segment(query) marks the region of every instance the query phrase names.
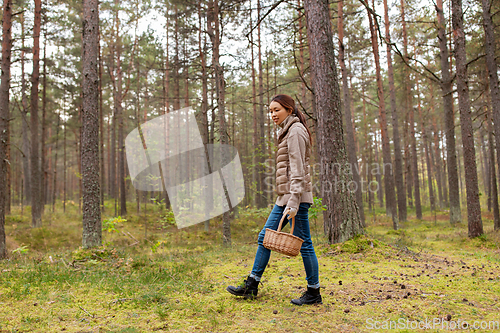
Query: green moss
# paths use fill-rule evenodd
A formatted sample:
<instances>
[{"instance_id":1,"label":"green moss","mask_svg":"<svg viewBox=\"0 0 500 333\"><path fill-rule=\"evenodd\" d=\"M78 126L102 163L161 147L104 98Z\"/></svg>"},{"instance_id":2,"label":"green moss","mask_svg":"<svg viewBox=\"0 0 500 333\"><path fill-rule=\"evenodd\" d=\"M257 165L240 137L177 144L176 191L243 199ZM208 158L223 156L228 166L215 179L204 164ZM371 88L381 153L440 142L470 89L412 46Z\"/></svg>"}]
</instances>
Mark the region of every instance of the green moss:
<instances>
[{"instance_id":1,"label":"green moss","mask_svg":"<svg viewBox=\"0 0 500 333\"><path fill-rule=\"evenodd\" d=\"M500 293L500 253L494 245L499 243L498 232L492 232L492 221L485 220L486 237L468 239L466 223L451 227L443 214L436 217L426 213L420 221L411 218L393 233L391 220L384 215L368 216L366 233L343 243L330 246L320 231L314 243L320 266L320 278L323 305L307 307L292 307L289 299L300 297L306 284L304 268L301 256L291 258L273 253L255 301L235 298L224 290L229 285L239 285L251 270L257 245L256 235L249 230L262 227L267 213L241 209L239 218L231 223L233 246L221 247L221 222L218 218L211 221L209 233L202 224L179 230L161 223L165 211L154 205L148 205L148 216L130 214L117 232L103 233L103 242L108 245L94 249L80 249L81 218L69 204L67 214L56 211L48 230L59 230L61 235L76 240L68 246L60 246L45 234L45 244L26 242L34 233L26 219L20 217L15 230L12 224L7 224L7 234L21 244L30 244L29 251L0 263L0 302L3 311L0 317L0 330L43 332L61 331L74 332L89 331L112 332L309 332L313 329L320 332L366 331L366 318L384 320L442 318L449 314L456 320L497 320L500 309L497 300ZM132 202L128 212L134 212L135 207ZM144 228L146 222L148 227L147 240Z\"/></svg>"},{"instance_id":2,"label":"green moss","mask_svg":"<svg viewBox=\"0 0 500 333\"><path fill-rule=\"evenodd\" d=\"M343 252L352 254L357 253L368 251L374 248L385 246L385 244L383 244L379 241L375 239L370 238L365 235L358 235L353 238L341 244L340 249Z\"/></svg>"}]
</instances>

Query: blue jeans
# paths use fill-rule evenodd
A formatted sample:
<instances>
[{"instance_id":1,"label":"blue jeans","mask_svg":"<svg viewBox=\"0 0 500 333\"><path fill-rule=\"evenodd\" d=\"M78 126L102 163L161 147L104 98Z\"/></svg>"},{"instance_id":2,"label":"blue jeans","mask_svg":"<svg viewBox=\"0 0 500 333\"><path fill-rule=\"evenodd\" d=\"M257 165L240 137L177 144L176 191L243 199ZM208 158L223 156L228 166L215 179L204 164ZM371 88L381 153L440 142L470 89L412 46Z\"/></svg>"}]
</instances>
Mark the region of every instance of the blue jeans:
<instances>
[{"instance_id":1,"label":"blue jeans","mask_svg":"<svg viewBox=\"0 0 500 333\"><path fill-rule=\"evenodd\" d=\"M319 277L318 262L311 239L308 215L308 210L312 204L309 203L300 203L298 211L295 217L295 225L293 234L298 237L304 240L300 251L303 261L306 273L306 279L308 283L308 287L319 288ZM258 247L253 267L250 276L259 282L269 261L271 251L263 246L263 242L266 228L277 230L285 208L285 206L278 206L276 203L265 225L259 234L258 241ZM282 231L288 222L288 218L285 218L282 225Z\"/></svg>"}]
</instances>

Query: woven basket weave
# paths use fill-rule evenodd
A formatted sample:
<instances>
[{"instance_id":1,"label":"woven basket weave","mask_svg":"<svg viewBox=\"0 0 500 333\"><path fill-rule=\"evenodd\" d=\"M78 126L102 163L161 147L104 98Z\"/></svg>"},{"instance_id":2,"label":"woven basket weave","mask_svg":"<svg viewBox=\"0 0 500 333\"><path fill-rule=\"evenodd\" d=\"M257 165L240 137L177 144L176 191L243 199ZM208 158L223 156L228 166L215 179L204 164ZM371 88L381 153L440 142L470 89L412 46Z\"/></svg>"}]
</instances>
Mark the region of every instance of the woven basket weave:
<instances>
[{"instance_id":1,"label":"woven basket weave","mask_svg":"<svg viewBox=\"0 0 500 333\"><path fill-rule=\"evenodd\" d=\"M295 217L292 218L291 229L290 233L281 232L282 224L288 212L288 209L283 215L280 221L277 231L273 230L269 228L266 228L265 234L263 242L263 246L270 250L283 254L290 256L296 256L299 254L303 241L302 239L298 237L293 235L293 232L295 224Z\"/></svg>"}]
</instances>

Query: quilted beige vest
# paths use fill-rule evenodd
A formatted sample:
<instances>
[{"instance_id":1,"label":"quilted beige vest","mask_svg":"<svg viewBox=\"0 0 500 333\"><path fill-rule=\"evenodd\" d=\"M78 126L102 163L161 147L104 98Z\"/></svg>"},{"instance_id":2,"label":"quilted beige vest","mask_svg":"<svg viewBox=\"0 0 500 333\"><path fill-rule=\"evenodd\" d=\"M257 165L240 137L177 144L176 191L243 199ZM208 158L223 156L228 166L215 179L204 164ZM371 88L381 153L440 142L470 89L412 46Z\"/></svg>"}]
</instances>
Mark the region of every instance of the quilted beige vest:
<instances>
[{"instance_id":1,"label":"quilted beige vest","mask_svg":"<svg viewBox=\"0 0 500 333\"><path fill-rule=\"evenodd\" d=\"M294 117L281 129L278 141L278 145L276 153L276 191L279 196L291 193L290 192L290 165L287 141L290 132L289 130L296 126L301 126L308 136L307 131L300 121L298 117ZM305 186L302 193L308 192L312 192L312 187L310 173L310 152L311 148L309 138L306 145L305 164L304 163L305 170L305 176L304 180Z\"/></svg>"}]
</instances>

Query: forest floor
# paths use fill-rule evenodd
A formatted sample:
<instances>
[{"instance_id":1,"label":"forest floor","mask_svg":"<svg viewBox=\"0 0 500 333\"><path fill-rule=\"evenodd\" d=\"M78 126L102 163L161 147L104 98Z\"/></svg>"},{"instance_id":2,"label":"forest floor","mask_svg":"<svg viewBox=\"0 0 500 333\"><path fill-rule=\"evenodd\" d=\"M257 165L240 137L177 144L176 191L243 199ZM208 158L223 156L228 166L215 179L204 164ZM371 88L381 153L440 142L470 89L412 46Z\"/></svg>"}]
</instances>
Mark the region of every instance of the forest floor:
<instances>
[{"instance_id":1,"label":"forest floor","mask_svg":"<svg viewBox=\"0 0 500 333\"><path fill-rule=\"evenodd\" d=\"M228 285L240 285L251 270L256 249L257 236L269 213L268 209L249 209L241 211L231 227L233 246L221 246L221 219L212 220L209 233L205 232L203 223L179 230L172 223L172 216L157 206L149 205L147 214L137 215L132 203L126 220L104 216L103 247L91 251L81 249L81 219L74 204L69 203L65 215L59 206L54 214L47 207L42 228L31 229L29 209L22 216L17 207L8 219L6 228L10 259L0 262L0 332L316 332L382 332L392 328L393 332L437 331L466 328L471 331L499 332L500 310L500 234L494 231L491 213L483 212L485 235L475 239L468 239L466 223L450 226L446 212L424 213L424 220L416 220L410 211L410 221L401 224L400 230L392 231L392 222L383 214L367 214L366 235L341 244L329 245L325 238L320 236L322 220L311 221L313 241L320 265L320 280L323 305L297 307L291 304L290 299L300 297L306 285L305 274L301 256L291 257L273 253L255 301L234 297L225 290ZM107 214L113 210L107 206Z\"/></svg>"}]
</instances>

